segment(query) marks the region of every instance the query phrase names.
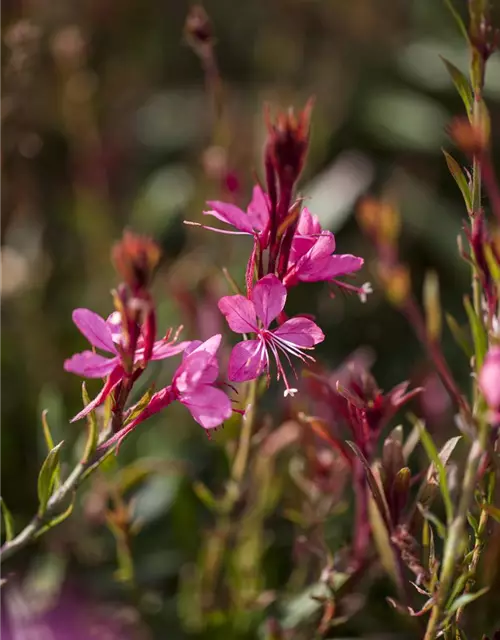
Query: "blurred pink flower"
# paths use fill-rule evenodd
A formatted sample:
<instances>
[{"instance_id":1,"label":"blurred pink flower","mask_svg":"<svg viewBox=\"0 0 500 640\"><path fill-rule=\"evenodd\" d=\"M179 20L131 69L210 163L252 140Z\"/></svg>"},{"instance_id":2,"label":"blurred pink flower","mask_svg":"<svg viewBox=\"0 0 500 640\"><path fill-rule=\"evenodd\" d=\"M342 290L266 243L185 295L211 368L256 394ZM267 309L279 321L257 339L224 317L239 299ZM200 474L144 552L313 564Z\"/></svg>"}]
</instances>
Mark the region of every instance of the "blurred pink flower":
<instances>
[{"instance_id":1,"label":"blurred pink flower","mask_svg":"<svg viewBox=\"0 0 500 640\"><path fill-rule=\"evenodd\" d=\"M490 409L497 413L500 417L500 346L492 346L487 353L483 365L479 374L479 385L487 403Z\"/></svg>"},{"instance_id":2,"label":"blurred pink flower","mask_svg":"<svg viewBox=\"0 0 500 640\"><path fill-rule=\"evenodd\" d=\"M233 348L229 362L229 379L238 383L254 379L264 372L269 373L269 349L277 362L278 378L282 377L286 387L285 396L297 391L290 388L282 365L278 351L283 353L291 365L289 354L294 355L304 361L308 359L314 361L313 357L304 353L303 349L311 349L325 338L320 328L310 319L298 316L286 321L276 329L269 330L270 323L277 318L284 308L287 296L286 288L275 275L269 274L257 282L251 294L251 300L241 295L223 297L219 302L219 308L225 317L230 328L237 333L257 333L257 339L242 341Z\"/></svg>"},{"instance_id":3,"label":"blurred pink flower","mask_svg":"<svg viewBox=\"0 0 500 640\"><path fill-rule=\"evenodd\" d=\"M88 350L75 354L64 362L64 370L86 378L107 378L104 386L100 393L77 415L71 421L75 421L83 417L96 407L103 403L116 385L123 379L125 372L122 361L121 347L123 340L120 321L120 315L116 312L112 314L105 320L97 314L88 309L80 308L73 311L72 318L76 326L92 346L105 351L109 355L101 355L93 351ZM163 339L154 343L150 360L159 360L173 356L183 351L190 343L186 341L178 344L174 344ZM134 359L136 363L144 359L144 341L141 335L138 341Z\"/></svg>"},{"instance_id":4,"label":"blurred pink flower","mask_svg":"<svg viewBox=\"0 0 500 640\"><path fill-rule=\"evenodd\" d=\"M103 446L108 446L116 442L120 443L124 437L146 419L160 411L176 400L185 405L190 412L194 420L206 429L211 429L220 425L232 415L232 408L230 400L226 394L215 386L219 371L216 353L221 343L221 335L217 334L204 342L194 341L185 349L182 363L176 371L171 384L153 395L148 405L133 421L111 437Z\"/></svg>"}]
</instances>

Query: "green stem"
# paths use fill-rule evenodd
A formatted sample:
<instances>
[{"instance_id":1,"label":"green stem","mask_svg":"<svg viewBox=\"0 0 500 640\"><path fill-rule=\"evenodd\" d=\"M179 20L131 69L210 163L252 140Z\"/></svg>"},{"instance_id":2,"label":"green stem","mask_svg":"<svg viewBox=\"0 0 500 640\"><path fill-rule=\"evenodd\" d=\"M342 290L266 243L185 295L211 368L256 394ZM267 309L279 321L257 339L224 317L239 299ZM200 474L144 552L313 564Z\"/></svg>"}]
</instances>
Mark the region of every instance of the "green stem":
<instances>
[{"instance_id":1,"label":"green stem","mask_svg":"<svg viewBox=\"0 0 500 640\"><path fill-rule=\"evenodd\" d=\"M8 542L4 543L0 549L0 564L14 555L33 541L38 535L47 523L62 512L70 498L86 478L90 476L92 472L96 470L100 462L109 455L115 448L111 448L98 453L98 456L85 463L79 462L65 481L50 498L46 510L43 515L35 515L31 521L18 535Z\"/></svg>"}]
</instances>

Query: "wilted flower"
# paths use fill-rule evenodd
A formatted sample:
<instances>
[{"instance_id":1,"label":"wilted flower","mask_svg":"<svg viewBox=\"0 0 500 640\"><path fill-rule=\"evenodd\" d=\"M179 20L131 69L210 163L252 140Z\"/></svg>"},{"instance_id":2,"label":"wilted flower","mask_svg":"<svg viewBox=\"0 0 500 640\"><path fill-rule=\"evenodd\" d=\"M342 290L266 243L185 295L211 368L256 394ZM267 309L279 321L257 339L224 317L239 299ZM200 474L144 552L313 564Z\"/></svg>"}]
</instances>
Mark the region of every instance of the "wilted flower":
<instances>
[{"instance_id":1,"label":"wilted flower","mask_svg":"<svg viewBox=\"0 0 500 640\"><path fill-rule=\"evenodd\" d=\"M257 339L240 342L233 348L229 363L229 380L240 382L255 379L264 372L269 373L269 350L273 355L278 369L278 379L282 377L286 387L285 396L296 391L289 386L278 352L281 351L291 365L289 354L304 360L315 360L303 351L311 349L324 339L324 334L314 322L304 317L298 316L286 321L276 329L270 330L269 326L283 311L287 296L286 288L275 275L269 274L260 280L253 289L251 300L241 295L223 297L219 302L219 307L232 330L237 333L256 333Z\"/></svg>"}]
</instances>

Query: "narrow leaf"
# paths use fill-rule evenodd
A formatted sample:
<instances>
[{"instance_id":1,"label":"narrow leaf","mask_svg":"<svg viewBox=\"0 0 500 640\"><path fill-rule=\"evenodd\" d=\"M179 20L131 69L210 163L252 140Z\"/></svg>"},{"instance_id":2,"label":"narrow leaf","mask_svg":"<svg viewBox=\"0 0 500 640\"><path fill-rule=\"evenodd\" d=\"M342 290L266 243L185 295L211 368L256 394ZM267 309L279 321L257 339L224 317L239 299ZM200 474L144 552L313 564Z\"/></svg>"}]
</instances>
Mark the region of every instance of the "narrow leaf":
<instances>
[{"instance_id":1,"label":"narrow leaf","mask_svg":"<svg viewBox=\"0 0 500 640\"><path fill-rule=\"evenodd\" d=\"M127 417L126 425L127 424L133 421L149 404L155 388L153 384L146 392L132 409L130 413Z\"/></svg>"},{"instance_id":2,"label":"narrow leaf","mask_svg":"<svg viewBox=\"0 0 500 640\"><path fill-rule=\"evenodd\" d=\"M53 450L55 445L52 437L47 418L48 411L44 410L42 413L42 425L44 434L44 438L47 446L47 451L49 452ZM55 479L55 486L60 486L61 479L60 478L60 467L58 466L56 470Z\"/></svg>"},{"instance_id":3,"label":"narrow leaf","mask_svg":"<svg viewBox=\"0 0 500 640\"><path fill-rule=\"evenodd\" d=\"M440 56L447 69L448 72L466 108L468 114L472 114L473 100L473 92L467 77L453 64L442 56Z\"/></svg>"},{"instance_id":4,"label":"narrow leaf","mask_svg":"<svg viewBox=\"0 0 500 640\"><path fill-rule=\"evenodd\" d=\"M5 538L7 542L13 539L14 535L14 523L13 518L10 511L5 503L4 499L0 496L0 502L3 518L5 533Z\"/></svg>"},{"instance_id":5,"label":"narrow leaf","mask_svg":"<svg viewBox=\"0 0 500 640\"><path fill-rule=\"evenodd\" d=\"M82 464L86 464L97 448L98 438L98 429L95 411L91 411L87 416L88 435L82 459ZM86 387L85 382L82 382L82 399L85 407L89 404L90 400Z\"/></svg>"},{"instance_id":6,"label":"narrow leaf","mask_svg":"<svg viewBox=\"0 0 500 640\"><path fill-rule=\"evenodd\" d=\"M384 497L378 483L377 482L370 467L369 463L357 445L351 441L346 441L346 443L353 451L362 464L364 468L370 490L388 531L392 531L392 526L390 514Z\"/></svg>"},{"instance_id":7,"label":"narrow leaf","mask_svg":"<svg viewBox=\"0 0 500 640\"><path fill-rule=\"evenodd\" d=\"M489 590L489 587L486 587L474 593L469 593L463 594L456 599L451 606L447 611L448 616L452 616L455 612L471 603L476 600L483 595Z\"/></svg>"},{"instance_id":8,"label":"narrow leaf","mask_svg":"<svg viewBox=\"0 0 500 640\"><path fill-rule=\"evenodd\" d=\"M465 175L460 166L457 162L446 150L442 149L449 170L461 192L468 212L472 212L472 195Z\"/></svg>"},{"instance_id":9,"label":"narrow leaf","mask_svg":"<svg viewBox=\"0 0 500 640\"><path fill-rule=\"evenodd\" d=\"M476 365L478 371L481 367L487 350L487 335L483 325L474 310L469 298L465 295L464 300L464 305L469 321L473 338L476 360Z\"/></svg>"},{"instance_id":10,"label":"narrow leaf","mask_svg":"<svg viewBox=\"0 0 500 640\"><path fill-rule=\"evenodd\" d=\"M74 498L67 509L62 513L56 516L52 519L44 526L40 529L39 529L35 535L35 538L37 538L44 534L48 530L60 524L70 516L73 510L74 504Z\"/></svg>"},{"instance_id":11,"label":"narrow leaf","mask_svg":"<svg viewBox=\"0 0 500 640\"><path fill-rule=\"evenodd\" d=\"M468 336L464 330L457 322L454 317L449 314L446 314L446 320L449 328L456 342L462 349L466 356L470 359L473 355L473 349Z\"/></svg>"},{"instance_id":12,"label":"narrow leaf","mask_svg":"<svg viewBox=\"0 0 500 640\"><path fill-rule=\"evenodd\" d=\"M419 426L421 440L428 456L434 467L437 472L439 484L445 508L448 525L453 520L453 506L448 486L445 465L442 460L442 458L435 445L430 435L421 421L415 418L415 421ZM427 481L429 482L430 478L428 473Z\"/></svg>"},{"instance_id":13,"label":"narrow leaf","mask_svg":"<svg viewBox=\"0 0 500 640\"><path fill-rule=\"evenodd\" d=\"M482 503L481 508L489 514L496 522L500 523L500 508L490 504L483 504Z\"/></svg>"},{"instance_id":14,"label":"narrow leaf","mask_svg":"<svg viewBox=\"0 0 500 640\"><path fill-rule=\"evenodd\" d=\"M43 516L53 489L59 465L59 452L64 442L62 441L50 451L41 468L38 478L38 488L39 508L38 512L39 516Z\"/></svg>"},{"instance_id":15,"label":"narrow leaf","mask_svg":"<svg viewBox=\"0 0 500 640\"><path fill-rule=\"evenodd\" d=\"M445 4L456 22L459 29L466 41L466 42L470 44L470 40L468 31L460 15L454 6L452 0L444 0Z\"/></svg>"},{"instance_id":16,"label":"narrow leaf","mask_svg":"<svg viewBox=\"0 0 500 640\"><path fill-rule=\"evenodd\" d=\"M417 507L424 519L433 524L439 537L444 540L446 537L446 527L442 521L436 516L431 512L423 507L419 502Z\"/></svg>"},{"instance_id":17,"label":"narrow leaf","mask_svg":"<svg viewBox=\"0 0 500 640\"><path fill-rule=\"evenodd\" d=\"M217 511L219 506L215 497L211 491L201 482L193 482L193 488L194 492L199 499L209 510L213 511Z\"/></svg>"}]
</instances>

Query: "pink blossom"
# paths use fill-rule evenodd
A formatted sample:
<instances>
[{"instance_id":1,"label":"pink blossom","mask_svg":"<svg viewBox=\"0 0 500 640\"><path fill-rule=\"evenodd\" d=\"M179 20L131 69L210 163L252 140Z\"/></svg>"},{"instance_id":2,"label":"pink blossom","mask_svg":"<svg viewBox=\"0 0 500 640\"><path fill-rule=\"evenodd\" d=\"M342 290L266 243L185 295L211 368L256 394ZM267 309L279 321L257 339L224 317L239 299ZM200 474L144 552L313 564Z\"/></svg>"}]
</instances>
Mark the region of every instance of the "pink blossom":
<instances>
[{"instance_id":1,"label":"pink blossom","mask_svg":"<svg viewBox=\"0 0 500 640\"><path fill-rule=\"evenodd\" d=\"M229 379L236 382L248 381L256 378L264 372L269 372L269 350L277 363L278 378L282 377L286 387L285 395L292 394L297 390L290 388L280 359L279 352L283 353L292 367L289 354L304 360L315 360L309 355L305 354L304 350L311 349L325 338L320 328L310 319L298 316L286 321L276 329L270 330L269 325L283 311L287 296L286 288L275 275L269 274L257 282L249 299L241 295L223 297L219 302L219 308L225 317L230 328L237 333L256 333L257 339L241 341L233 348L229 362Z\"/></svg>"},{"instance_id":2,"label":"pink blossom","mask_svg":"<svg viewBox=\"0 0 500 640\"><path fill-rule=\"evenodd\" d=\"M219 370L216 354L221 342L221 335L217 334L204 342L194 341L185 349L182 362L175 374L171 384L153 395L148 405L136 418L108 440L103 446L108 446L116 442L121 442L125 436L142 422L163 409L176 400L186 406L194 420L206 429L211 429L220 425L232 415L232 408L231 403L227 395L215 385Z\"/></svg>"},{"instance_id":3,"label":"pink blossom","mask_svg":"<svg viewBox=\"0 0 500 640\"><path fill-rule=\"evenodd\" d=\"M492 346L487 353L483 365L479 374L479 385L489 408L500 415L500 346Z\"/></svg>"},{"instance_id":4,"label":"pink blossom","mask_svg":"<svg viewBox=\"0 0 500 640\"><path fill-rule=\"evenodd\" d=\"M249 204L246 213L236 205L219 201L209 201L210 210L204 211L204 215L211 216L237 229L234 231L207 226L203 225L199 225L206 229L225 234L238 235L252 235L258 237L262 249L267 246L269 235L269 199L266 193L262 190L260 186L254 185L252 199ZM198 223L186 222L189 224L198 225Z\"/></svg>"},{"instance_id":5,"label":"pink blossom","mask_svg":"<svg viewBox=\"0 0 500 640\"><path fill-rule=\"evenodd\" d=\"M123 338L119 314L115 312L105 320L97 314L88 309L80 308L73 311L72 317L75 324L92 346L105 351L109 355L104 355L88 350L75 354L64 362L64 370L86 378L107 378L102 391L71 421L76 421L104 402L107 397L125 375L125 371L122 360L121 347ZM151 360L159 360L173 356L183 351L190 343L185 341L175 345L165 339L154 342ZM140 336L135 354L135 363L140 362L144 357L144 342L142 336Z\"/></svg>"},{"instance_id":6,"label":"pink blossom","mask_svg":"<svg viewBox=\"0 0 500 640\"><path fill-rule=\"evenodd\" d=\"M286 287L294 286L300 282L334 281L338 284L335 279L339 277L359 270L363 264L363 259L350 254L334 254L336 244L334 236L330 231L323 231L316 236L306 234L297 236L294 240L287 271L283 278L283 282ZM316 227L317 223L311 215L312 220L308 222L309 212L307 212L303 226Z\"/></svg>"}]
</instances>

